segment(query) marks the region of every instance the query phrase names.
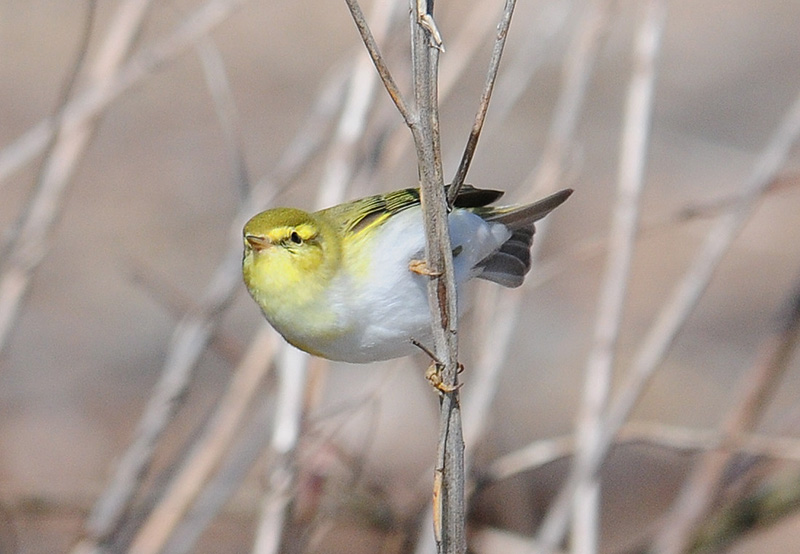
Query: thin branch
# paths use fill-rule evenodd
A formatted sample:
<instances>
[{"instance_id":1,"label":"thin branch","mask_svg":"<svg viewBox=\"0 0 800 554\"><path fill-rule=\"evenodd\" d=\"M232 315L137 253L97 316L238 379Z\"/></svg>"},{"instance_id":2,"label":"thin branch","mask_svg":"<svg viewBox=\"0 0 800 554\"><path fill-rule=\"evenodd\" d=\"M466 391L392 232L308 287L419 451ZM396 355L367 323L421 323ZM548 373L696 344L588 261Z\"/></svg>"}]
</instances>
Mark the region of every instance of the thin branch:
<instances>
[{"instance_id":1,"label":"thin branch","mask_svg":"<svg viewBox=\"0 0 800 554\"><path fill-rule=\"evenodd\" d=\"M585 465L570 475L550 509L540 532L541 542L549 549L559 543L564 534L569 517L569 508L577 483L586 479L585 474L595 474L603 462L614 436L627 418L652 376L707 287L723 256L755 210L762 195L773 181L800 132L800 95L798 95L758 159L744 186L744 194L733 210L720 216L699 251L689 269L674 290L669 300L665 303L639 349L619 394L615 399L604 422L602 436Z\"/></svg>"},{"instance_id":2,"label":"thin branch","mask_svg":"<svg viewBox=\"0 0 800 554\"><path fill-rule=\"evenodd\" d=\"M264 497L261 508L253 550L253 554L273 554L281 551L281 544L284 533L296 473L294 452L299 439L304 406L303 402L307 371L307 355L287 344L283 344L278 365L279 384L275 414L269 450L271 455L267 476L268 490Z\"/></svg>"},{"instance_id":3,"label":"thin branch","mask_svg":"<svg viewBox=\"0 0 800 554\"><path fill-rule=\"evenodd\" d=\"M224 142L228 151L229 162L233 173L231 181L237 185L240 193L240 200L244 201L252 193L249 173L245 156L245 150L242 143L241 126L237 109L221 53L209 36L204 36L198 41L196 49L201 61L207 86L214 102L216 114L222 130Z\"/></svg>"},{"instance_id":4,"label":"thin branch","mask_svg":"<svg viewBox=\"0 0 800 554\"><path fill-rule=\"evenodd\" d=\"M662 0L652 0L648 5L635 40L633 70L629 86L620 152L617 196L609 238L609 248L604 276L599 297L592 349L586 362L583 400L577 423L578 451L575 463L582 464L593 448L593 442L601 436L602 419L607 408L613 375L613 370L637 236L640 208L640 199L643 188L652 114L652 102L656 71L656 64L666 13ZM600 483L597 475L586 475L587 479L578 485L573 504L572 553L589 553L597 552L599 540Z\"/></svg>"},{"instance_id":5,"label":"thin branch","mask_svg":"<svg viewBox=\"0 0 800 554\"><path fill-rule=\"evenodd\" d=\"M736 400L721 424L722 442L717 448L706 453L699 461L684 485L667 518L662 531L654 542L654 551L663 554L678 554L685 551L692 541L695 530L708 513L719 489L725 471L732 459L741 435L753 429L764 409L766 401L780 381L786 370L800 338L800 282L782 308L785 320L777 331L763 341L758 359L753 367L741 379Z\"/></svg>"},{"instance_id":6,"label":"thin branch","mask_svg":"<svg viewBox=\"0 0 800 554\"><path fill-rule=\"evenodd\" d=\"M455 282L441 159L438 105L438 66L441 43L438 39L433 18L434 1L410 0L412 63L416 105L419 117L419 131L414 135L421 183L421 199L426 239L426 264L431 277L428 283L428 301L430 309L433 344L442 385L437 459L434 471L434 533L439 553L458 554L466 552L465 520L466 516L465 497L464 448L457 377L459 365L457 359L457 315Z\"/></svg>"},{"instance_id":7,"label":"thin branch","mask_svg":"<svg viewBox=\"0 0 800 554\"><path fill-rule=\"evenodd\" d=\"M416 125L416 119L409 109L382 56L377 43L372 34L357 0L345 0L364 44L387 91L403 118L407 126L413 130Z\"/></svg>"},{"instance_id":8,"label":"thin branch","mask_svg":"<svg viewBox=\"0 0 800 554\"><path fill-rule=\"evenodd\" d=\"M517 0L506 0L502 17L497 27L497 34L482 95L479 104L479 108L457 171L451 183L447 198L448 206L452 208L465 179L473 158L486 116L497 76L511 20L515 6Z\"/></svg>"}]
</instances>

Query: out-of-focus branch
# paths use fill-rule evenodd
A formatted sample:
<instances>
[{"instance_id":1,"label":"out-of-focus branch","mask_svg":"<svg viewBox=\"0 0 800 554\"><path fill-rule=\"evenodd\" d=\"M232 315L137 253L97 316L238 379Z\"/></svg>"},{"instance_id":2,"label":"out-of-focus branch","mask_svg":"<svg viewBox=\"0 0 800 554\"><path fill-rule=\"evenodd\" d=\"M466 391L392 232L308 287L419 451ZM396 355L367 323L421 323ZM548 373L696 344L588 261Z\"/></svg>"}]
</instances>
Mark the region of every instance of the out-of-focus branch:
<instances>
[{"instance_id":1,"label":"out-of-focus branch","mask_svg":"<svg viewBox=\"0 0 800 554\"><path fill-rule=\"evenodd\" d=\"M569 517L569 508L577 483L585 479L584 475L596 473L602 464L614 436L621 427L640 397L653 374L704 292L722 258L755 209L763 193L770 186L800 132L800 96L798 96L759 157L745 184L743 196L733 209L718 217L715 225L707 236L692 264L661 310L646 336L633 362L630 370L604 421L601 438L584 466L570 476L554 502L540 532L541 543L550 549L559 543L564 534Z\"/></svg>"},{"instance_id":2,"label":"out-of-focus branch","mask_svg":"<svg viewBox=\"0 0 800 554\"><path fill-rule=\"evenodd\" d=\"M698 526L708 513L717 495L725 471L733 457L741 436L754 428L765 406L766 401L780 381L786 370L791 356L795 351L800 337L800 282L782 309L785 320L777 331L763 341L760 354L754 366L742 377L737 398L721 424L721 442L717 448L706 453L699 461L684 485L667 517L662 531L654 543L654 552L665 554L678 554L685 551L690 544Z\"/></svg>"},{"instance_id":3,"label":"out-of-focus branch","mask_svg":"<svg viewBox=\"0 0 800 554\"><path fill-rule=\"evenodd\" d=\"M292 498L293 485L295 481L295 460L293 454L299 439L304 410L303 400L307 369L307 355L287 344L283 345L278 363L279 383L275 416L269 448L270 455L268 474L268 490L263 499L253 551L254 554L273 554L281 551L281 544L288 515L288 507Z\"/></svg>"},{"instance_id":4,"label":"out-of-focus branch","mask_svg":"<svg viewBox=\"0 0 800 554\"><path fill-rule=\"evenodd\" d=\"M578 452L574 464L583 464L593 448L593 442L600 438L602 421L610 395L613 370L637 236L641 193L644 186L644 172L647 158L652 112L652 102L656 72L656 63L666 12L663 0L652 0L648 4L635 40L633 59L633 71L629 85L620 151L616 202L609 237L608 255L599 297L592 348L586 362L583 398L577 425ZM571 546L573 554L597 552L599 540L600 483L598 477L587 473L585 480L578 485L573 502L573 528Z\"/></svg>"},{"instance_id":5,"label":"out-of-focus branch","mask_svg":"<svg viewBox=\"0 0 800 554\"><path fill-rule=\"evenodd\" d=\"M678 452L692 453L699 451L708 451L718 448L722 439L719 432L715 430L702 430L671 426L653 422L630 422L621 429L614 440L614 447L629 445L642 444ZM508 453L494 460L482 474L479 481L480 488L527 471L533 471L545 465L561 459L575 455L577 448L575 438L571 435L539 440ZM736 453L743 456L760 457L770 460L800 462L800 440L788 437L772 437L749 434L742 434L736 444Z\"/></svg>"}]
</instances>

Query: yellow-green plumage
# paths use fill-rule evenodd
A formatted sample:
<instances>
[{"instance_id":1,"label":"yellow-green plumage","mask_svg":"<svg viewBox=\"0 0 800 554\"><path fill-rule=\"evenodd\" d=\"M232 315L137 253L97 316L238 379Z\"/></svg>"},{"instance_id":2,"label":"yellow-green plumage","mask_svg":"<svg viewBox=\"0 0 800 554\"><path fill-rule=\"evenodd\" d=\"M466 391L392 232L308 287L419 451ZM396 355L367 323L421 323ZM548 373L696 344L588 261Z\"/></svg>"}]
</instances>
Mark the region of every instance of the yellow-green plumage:
<instances>
[{"instance_id":1,"label":"yellow-green plumage","mask_svg":"<svg viewBox=\"0 0 800 554\"><path fill-rule=\"evenodd\" d=\"M409 262L423 258L424 236L418 189L406 189L382 195L372 196L312 213L290 208L268 210L253 217L244 228L245 250L243 265L244 279L249 291L271 324L292 344L315 355L343 361L366 362L401 356L413 352L411 338L426 343L430 334L424 276L408 270ZM530 267L530 250L535 222L566 200L571 191L562 191L536 203L524 206L494 207L487 205L501 197L502 192L464 186L448 218L458 287L473 277L488 279L507 286L519 286Z\"/></svg>"}]
</instances>

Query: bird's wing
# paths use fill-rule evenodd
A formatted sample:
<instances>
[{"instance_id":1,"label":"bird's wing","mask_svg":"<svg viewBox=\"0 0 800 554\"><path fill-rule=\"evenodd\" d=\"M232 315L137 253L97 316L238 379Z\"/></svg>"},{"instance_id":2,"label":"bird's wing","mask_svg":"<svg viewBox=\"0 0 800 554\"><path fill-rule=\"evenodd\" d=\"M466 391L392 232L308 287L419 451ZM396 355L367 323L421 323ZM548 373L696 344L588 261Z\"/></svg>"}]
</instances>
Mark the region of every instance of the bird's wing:
<instances>
[{"instance_id":1,"label":"bird's wing","mask_svg":"<svg viewBox=\"0 0 800 554\"><path fill-rule=\"evenodd\" d=\"M330 220L341 222L343 232L355 234L384 223L387 218L409 208L420 205L420 188L407 188L384 194L371 196L323 210L319 213ZM476 188L470 185L463 185L455 202L455 207L462 208L474 208L486 206L502 196L504 192L493 190ZM449 185L444 188L449 189Z\"/></svg>"}]
</instances>

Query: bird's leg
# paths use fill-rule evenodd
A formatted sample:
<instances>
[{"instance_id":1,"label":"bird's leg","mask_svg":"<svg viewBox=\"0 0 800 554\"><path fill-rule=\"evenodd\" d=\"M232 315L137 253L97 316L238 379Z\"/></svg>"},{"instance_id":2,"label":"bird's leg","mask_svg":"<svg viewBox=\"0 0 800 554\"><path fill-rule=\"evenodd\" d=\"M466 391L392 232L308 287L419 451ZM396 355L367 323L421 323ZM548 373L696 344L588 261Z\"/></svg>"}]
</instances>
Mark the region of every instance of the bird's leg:
<instances>
[{"instance_id":1,"label":"bird's leg","mask_svg":"<svg viewBox=\"0 0 800 554\"><path fill-rule=\"evenodd\" d=\"M431 363L425 371L425 378L434 388L441 395L459 390L462 385L461 383L453 386L446 385L443 381L441 373L444 368L444 364L440 361L433 352L417 340L412 338L411 342L425 353L431 359ZM463 365L459 363L458 369L459 374L464 370Z\"/></svg>"}]
</instances>

